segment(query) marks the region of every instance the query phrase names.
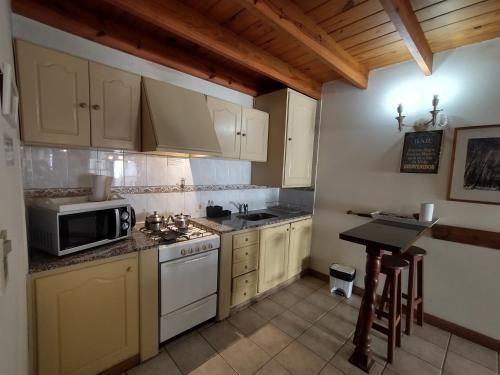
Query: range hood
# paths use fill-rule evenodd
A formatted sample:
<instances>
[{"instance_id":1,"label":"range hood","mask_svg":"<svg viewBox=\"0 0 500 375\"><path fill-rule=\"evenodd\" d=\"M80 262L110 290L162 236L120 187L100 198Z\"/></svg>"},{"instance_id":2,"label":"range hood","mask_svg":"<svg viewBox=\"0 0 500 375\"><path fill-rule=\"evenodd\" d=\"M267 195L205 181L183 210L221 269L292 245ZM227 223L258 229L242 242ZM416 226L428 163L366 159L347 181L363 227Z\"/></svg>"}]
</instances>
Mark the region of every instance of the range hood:
<instances>
[{"instance_id":1,"label":"range hood","mask_svg":"<svg viewBox=\"0 0 500 375\"><path fill-rule=\"evenodd\" d=\"M213 122L208 109L205 95L163 82L144 77L142 81L142 151L147 152L165 153L197 156L221 155L221 149L218 141Z\"/></svg>"}]
</instances>

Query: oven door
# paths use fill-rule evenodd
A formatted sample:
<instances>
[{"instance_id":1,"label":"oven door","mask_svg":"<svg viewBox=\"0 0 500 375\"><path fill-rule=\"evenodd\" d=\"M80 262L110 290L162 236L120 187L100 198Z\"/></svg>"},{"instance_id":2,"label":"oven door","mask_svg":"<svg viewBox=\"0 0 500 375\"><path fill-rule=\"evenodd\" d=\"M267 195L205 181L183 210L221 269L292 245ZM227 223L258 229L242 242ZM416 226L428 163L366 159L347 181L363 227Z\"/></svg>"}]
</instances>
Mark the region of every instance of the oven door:
<instances>
[{"instance_id":1,"label":"oven door","mask_svg":"<svg viewBox=\"0 0 500 375\"><path fill-rule=\"evenodd\" d=\"M161 316L179 309L217 292L218 262L218 250L213 250L204 253L163 263L160 265L161 283Z\"/></svg>"},{"instance_id":2,"label":"oven door","mask_svg":"<svg viewBox=\"0 0 500 375\"><path fill-rule=\"evenodd\" d=\"M121 231L120 208L106 209L60 214L58 218L59 240L59 253L62 255L66 253L74 252L107 243L120 237Z\"/></svg>"}]
</instances>

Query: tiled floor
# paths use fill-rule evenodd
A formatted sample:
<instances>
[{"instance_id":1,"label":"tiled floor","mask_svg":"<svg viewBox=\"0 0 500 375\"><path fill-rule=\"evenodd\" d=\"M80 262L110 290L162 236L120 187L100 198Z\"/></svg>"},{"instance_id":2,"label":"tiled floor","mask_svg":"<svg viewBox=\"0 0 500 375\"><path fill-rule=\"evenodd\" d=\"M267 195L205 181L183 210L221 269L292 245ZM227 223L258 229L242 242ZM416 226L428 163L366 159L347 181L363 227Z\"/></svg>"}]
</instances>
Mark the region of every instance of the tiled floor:
<instances>
[{"instance_id":1,"label":"tiled floor","mask_svg":"<svg viewBox=\"0 0 500 375\"><path fill-rule=\"evenodd\" d=\"M224 375L228 374L289 375L315 374L326 375L365 374L349 363L348 359L353 350L352 339L361 298L354 296L349 300L329 295L327 284L313 277L306 276L282 290L219 323L213 323L191 332L166 345L159 356L127 372L127 375L168 375L191 374ZM376 363L370 373L387 375L400 374L417 375L436 374L459 375L499 375L499 355L495 352L429 325L415 326L413 336L403 335L402 347L397 349L393 363L387 365L385 358L387 341L383 335L375 332L372 341Z\"/></svg>"}]
</instances>

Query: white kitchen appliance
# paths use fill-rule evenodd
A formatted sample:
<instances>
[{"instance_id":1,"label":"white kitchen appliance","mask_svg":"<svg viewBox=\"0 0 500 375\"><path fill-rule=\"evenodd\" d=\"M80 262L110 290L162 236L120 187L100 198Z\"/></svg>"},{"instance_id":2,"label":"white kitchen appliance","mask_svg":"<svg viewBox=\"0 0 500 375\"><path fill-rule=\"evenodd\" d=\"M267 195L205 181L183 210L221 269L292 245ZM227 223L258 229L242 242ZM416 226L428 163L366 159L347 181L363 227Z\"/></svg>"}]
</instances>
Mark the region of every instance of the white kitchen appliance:
<instances>
[{"instance_id":1,"label":"white kitchen appliance","mask_svg":"<svg viewBox=\"0 0 500 375\"><path fill-rule=\"evenodd\" d=\"M170 227L160 235L159 257L160 307L160 342L163 342L197 325L215 317L217 305L218 256L220 244L220 237L202 229L191 226L186 230L176 231L174 227Z\"/></svg>"}]
</instances>

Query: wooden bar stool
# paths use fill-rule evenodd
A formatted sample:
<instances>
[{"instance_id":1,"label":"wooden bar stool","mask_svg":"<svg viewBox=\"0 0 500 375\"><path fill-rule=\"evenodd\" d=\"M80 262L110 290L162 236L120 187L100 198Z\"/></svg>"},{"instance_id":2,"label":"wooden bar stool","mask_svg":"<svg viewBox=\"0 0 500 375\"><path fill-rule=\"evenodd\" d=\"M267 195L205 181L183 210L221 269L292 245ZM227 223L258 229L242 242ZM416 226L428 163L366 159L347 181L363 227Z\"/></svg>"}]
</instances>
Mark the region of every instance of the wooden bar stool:
<instances>
[{"instance_id":1,"label":"wooden bar stool","mask_svg":"<svg viewBox=\"0 0 500 375\"><path fill-rule=\"evenodd\" d=\"M401 254L401 257L409 262L408 286L407 293L403 293L403 297L406 301L405 311L406 315L406 323L405 332L407 335L411 335L415 311L416 308L416 313L417 325L423 326L423 275L424 257L427 253L426 250L416 246L412 246L405 252ZM416 277L416 288L415 285L415 275Z\"/></svg>"},{"instance_id":2,"label":"wooden bar stool","mask_svg":"<svg viewBox=\"0 0 500 375\"><path fill-rule=\"evenodd\" d=\"M388 255L383 255L381 259L381 273L386 275L384 290L385 300L383 304L379 305L377 312L379 319L383 317L388 318L388 328L374 321L372 328L388 336L387 362L392 363L395 349L395 346L401 346L401 315L402 311L401 298L401 273L403 269L408 267L408 262L400 257ZM389 306L389 313L380 309L384 307L387 302ZM358 332L358 327L356 327L354 342L356 343Z\"/></svg>"}]
</instances>

